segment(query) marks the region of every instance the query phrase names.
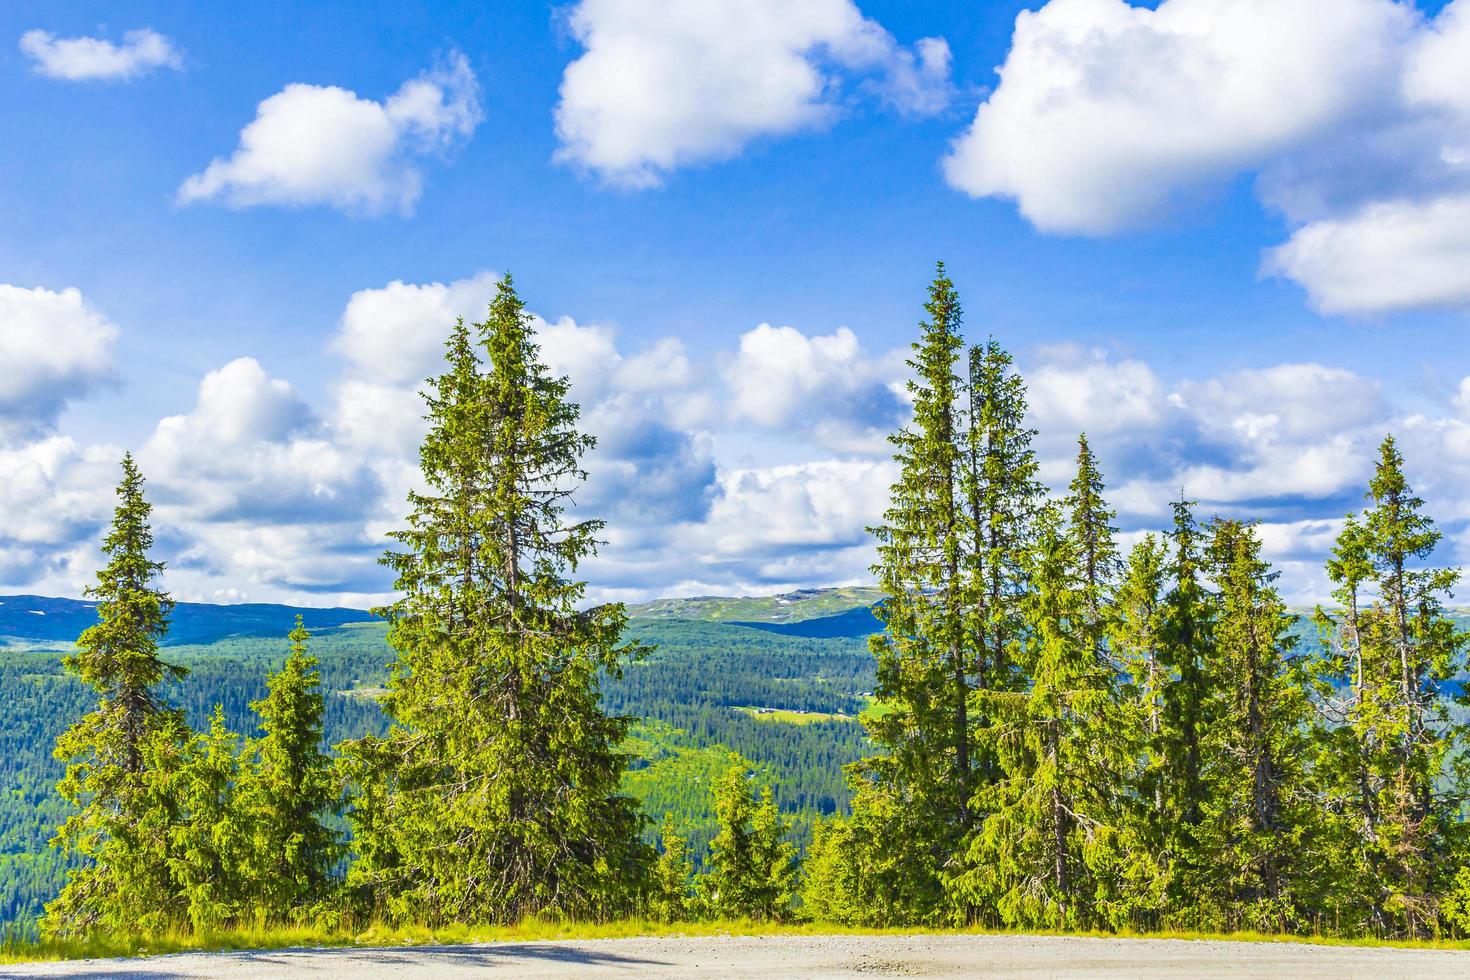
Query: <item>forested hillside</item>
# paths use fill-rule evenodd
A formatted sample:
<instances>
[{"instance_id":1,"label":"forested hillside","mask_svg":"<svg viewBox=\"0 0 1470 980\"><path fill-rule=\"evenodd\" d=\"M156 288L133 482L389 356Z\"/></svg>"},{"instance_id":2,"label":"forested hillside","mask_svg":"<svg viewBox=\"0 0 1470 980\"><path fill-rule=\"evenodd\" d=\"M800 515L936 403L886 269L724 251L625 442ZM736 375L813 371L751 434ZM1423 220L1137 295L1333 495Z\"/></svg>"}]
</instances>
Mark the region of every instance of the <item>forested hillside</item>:
<instances>
[{"instance_id":1,"label":"forested hillside","mask_svg":"<svg viewBox=\"0 0 1470 980\"><path fill-rule=\"evenodd\" d=\"M576 569L597 550L603 522L567 517L589 448L567 380L550 377L508 275L482 324L453 326L441 375L430 383L422 478L383 559L396 578L381 624L336 609L261 628L287 609L180 610L164 588L141 470L126 453L88 626L67 650L56 639L85 621L85 608L15 599L3 622L19 634L0 660L5 701L7 915L29 917L67 872L39 927L61 939L340 917L399 923L518 923L528 917L807 920L871 926L987 924L1027 929L1252 930L1411 939L1470 933L1470 774L1463 684L1470 634L1449 606L1462 572L1433 562L1442 535L1416 495L1395 439L1384 437L1362 509L1344 519L1326 566L1331 601L1305 615L1288 609L1255 523L1171 500L1168 526L1121 548L1099 458L1079 433L1075 473L1062 494L1041 482L1023 381L995 339L965 349L957 293L939 265L911 361L913 420L891 436L898 476L875 534L878 589L811 591L762 599L672 599L634 610L593 602ZM57 853L41 843L59 823Z\"/></svg>"},{"instance_id":2,"label":"forested hillside","mask_svg":"<svg viewBox=\"0 0 1470 980\"><path fill-rule=\"evenodd\" d=\"M768 708L856 716L873 686L872 660L862 637L789 637L753 628L643 613L637 606L629 633L654 649L603 688L608 710L648 720L628 739L627 750L636 756L624 783L654 822L671 812L699 854L716 832L710 787L728 768L730 750L761 767L760 782L772 787L781 809L794 817L797 841L809 838L811 818L843 808L849 796L841 768L865 753L865 735L854 719L795 724L746 713L739 708ZM61 864L47 843L66 812L54 788L63 768L50 754L57 736L90 706L91 692L62 671L60 658L96 615L94 605L77 600L0 596L0 861L0 922L32 919L58 888ZM265 677L286 657L286 632L298 612L312 631L312 650L321 660L327 744L385 727L376 699L387 676L386 626L361 611L179 604L174 616L188 628L169 635L165 657L190 671L167 695L185 707L190 724L204 728L216 702L233 730L248 731L254 720L248 705L265 694ZM698 616L723 607L755 619L762 607L788 609L789 625L822 624L833 608L866 596L847 590L821 590L778 603L777 598L679 602L683 612ZM874 623L865 606L853 607Z\"/></svg>"}]
</instances>

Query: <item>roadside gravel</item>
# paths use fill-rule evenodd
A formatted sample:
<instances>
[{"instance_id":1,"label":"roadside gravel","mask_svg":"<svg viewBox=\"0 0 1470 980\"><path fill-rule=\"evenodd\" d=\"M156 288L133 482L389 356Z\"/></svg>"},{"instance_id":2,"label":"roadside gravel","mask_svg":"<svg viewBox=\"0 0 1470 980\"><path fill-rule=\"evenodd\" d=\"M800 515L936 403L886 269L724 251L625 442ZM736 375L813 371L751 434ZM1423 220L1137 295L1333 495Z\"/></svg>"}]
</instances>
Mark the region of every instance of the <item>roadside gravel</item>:
<instances>
[{"instance_id":1,"label":"roadside gravel","mask_svg":"<svg viewBox=\"0 0 1470 980\"><path fill-rule=\"evenodd\" d=\"M386 976L416 980L480 977L573 978L589 977L832 978L909 977L1081 978L1085 977L1214 978L1271 977L1392 980L1470 977L1470 952L1314 946L1305 944L1061 937L918 935L872 936L674 937L486 944L458 946L290 950L173 955L139 959L86 961L0 966L0 977L134 978L138 980L172 980L178 978L366 980Z\"/></svg>"}]
</instances>

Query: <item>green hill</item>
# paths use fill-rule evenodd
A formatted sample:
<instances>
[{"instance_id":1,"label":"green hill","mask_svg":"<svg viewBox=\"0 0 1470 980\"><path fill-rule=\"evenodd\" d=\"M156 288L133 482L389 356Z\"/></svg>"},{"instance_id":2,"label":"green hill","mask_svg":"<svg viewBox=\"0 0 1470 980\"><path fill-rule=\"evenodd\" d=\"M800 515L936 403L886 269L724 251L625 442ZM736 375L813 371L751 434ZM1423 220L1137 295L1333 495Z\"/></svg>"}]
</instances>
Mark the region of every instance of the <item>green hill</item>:
<instances>
[{"instance_id":1,"label":"green hill","mask_svg":"<svg viewBox=\"0 0 1470 980\"><path fill-rule=\"evenodd\" d=\"M709 785L736 751L759 769L804 841L814 816L847 806L842 767L865 754L866 738L855 717L873 686L872 663L861 635L785 635L769 625L813 623L855 612L869 618L870 590L827 590L796 594L781 605L770 599L690 600L687 619L671 615L682 599L638 608L629 632L656 649L603 686L608 710L641 718L626 747L635 758L625 784L655 822L669 811L698 848L714 834ZM96 614L88 602L8 595L0 602L0 922L30 919L56 890L64 870L46 843L65 813L53 790L62 767L50 754L56 736L92 705L93 693L63 673L59 659ZM385 726L375 700L391 658L384 624L361 611L180 604L165 655L191 672L167 693L201 727L217 702L237 732L253 723L248 703L264 695L266 676L286 655L285 635L299 611L310 628L328 696L325 729L329 744ZM751 621L748 627L723 621L732 616ZM811 715L845 716L813 721Z\"/></svg>"}]
</instances>

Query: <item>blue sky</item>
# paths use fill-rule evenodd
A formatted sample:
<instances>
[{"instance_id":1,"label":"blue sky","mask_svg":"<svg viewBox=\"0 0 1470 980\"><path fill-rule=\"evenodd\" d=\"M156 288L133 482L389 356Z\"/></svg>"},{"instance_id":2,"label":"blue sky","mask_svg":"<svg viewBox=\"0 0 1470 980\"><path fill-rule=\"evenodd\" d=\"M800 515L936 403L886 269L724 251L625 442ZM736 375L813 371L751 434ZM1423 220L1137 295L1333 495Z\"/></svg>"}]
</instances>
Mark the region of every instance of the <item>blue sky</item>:
<instances>
[{"instance_id":1,"label":"blue sky","mask_svg":"<svg viewBox=\"0 0 1470 980\"><path fill-rule=\"evenodd\" d=\"M688 591L759 591L860 580L888 478L881 434L902 419L902 360L935 259L948 263L975 339L994 331L1030 377L1047 476L1061 481L1077 429L1096 433L1127 531L1152 528L1181 486L1209 512L1257 514L1298 598L1321 592L1317 563L1339 517L1356 502L1376 440L1392 429L1448 532L1447 561L1470 552L1470 391L1464 341L1470 290L1470 120L1470 2L1403 4L1384 0L1057 0L1027 3L780 2L585 0L563 4L340 3L294 4L6 3L0 16L0 344L14 377L0 388L0 454L13 476L0 498L0 588L72 594L87 580L118 452L137 450L156 491L172 587L186 598L370 602L386 585L372 560L412 481L413 381L453 313L475 314L493 274L510 269L602 440L586 502L615 526L593 578L601 594L632 598Z\"/></svg>"}]
</instances>

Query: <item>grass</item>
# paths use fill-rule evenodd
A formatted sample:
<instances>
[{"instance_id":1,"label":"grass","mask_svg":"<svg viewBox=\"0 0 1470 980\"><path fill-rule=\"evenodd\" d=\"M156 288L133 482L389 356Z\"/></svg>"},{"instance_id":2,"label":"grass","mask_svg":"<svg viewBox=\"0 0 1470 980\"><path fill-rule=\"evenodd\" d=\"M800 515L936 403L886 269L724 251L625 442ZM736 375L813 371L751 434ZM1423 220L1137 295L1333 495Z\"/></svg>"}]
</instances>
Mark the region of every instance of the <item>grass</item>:
<instances>
[{"instance_id":1,"label":"grass","mask_svg":"<svg viewBox=\"0 0 1470 980\"><path fill-rule=\"evenodd\" d=\"M853 716L838 713L777 709L749 706L743 706L736 709L760 721L773 722L802 725L825 721L855 721Z\"/></svg>"},{"instance_id":2,"label":"grass","mask_svg":"<svg viewBox=\"0 0 1470 980\"><path fill-rule=\"evenodd\" d=\"M1470 941L1440 940L1394 940L1248 932L1218 933L1179 931L1148 933L1066 932L1039 930L896 928L862 928L821 923L779 924L744 920L665 924L636 919L591 923L530 919L513 926L447 926L438 928L373 924L360 929L331 929L302 926L267 926L200 933L174 933L141 937L121 937L83 941L69 940L6 941L0 944L0 964L94 958L133 957L197 951L269 950L274 949L419 946L481 943L662 937L824 935L1017 935L1149 940L1276 942L1317 945L1470 951Z\"/></svg>"}]
</instances>

